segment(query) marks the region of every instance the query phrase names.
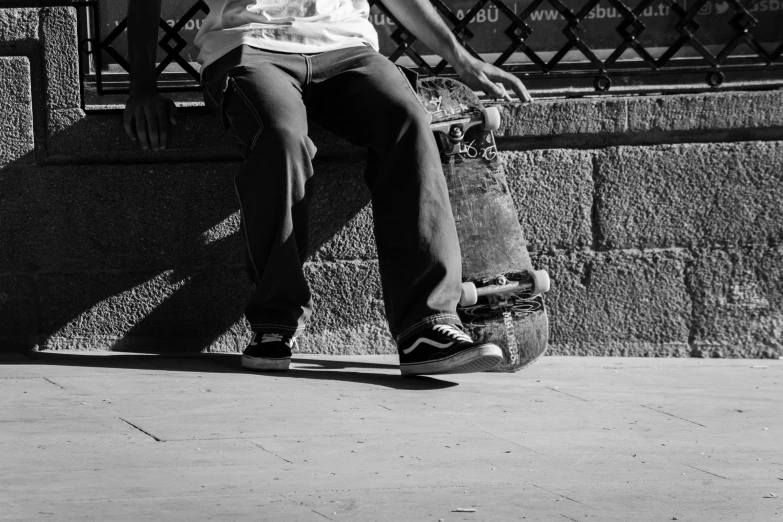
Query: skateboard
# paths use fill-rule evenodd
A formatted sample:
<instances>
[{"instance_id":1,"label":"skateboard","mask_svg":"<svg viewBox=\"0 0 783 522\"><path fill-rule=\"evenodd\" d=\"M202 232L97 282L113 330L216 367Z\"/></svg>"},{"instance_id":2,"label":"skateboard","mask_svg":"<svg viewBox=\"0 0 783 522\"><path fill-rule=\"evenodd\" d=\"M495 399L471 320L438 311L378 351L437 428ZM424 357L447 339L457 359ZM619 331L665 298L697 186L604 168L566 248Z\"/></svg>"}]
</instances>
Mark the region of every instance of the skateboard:
<instances>
[{"instance_id":1,"label":"skateboard","mask_svg":"<svg viewBox=\"0 0 783 522\"><path fill-rule=\"evenodd\" d=\"M500 126L500 113L496 107L485 106L471 89L455 80L444 78L426 78L418 81L418 91L421 101L432 117L431 127L437 140L462 254L462 293L457 311L467 332L475 341L492 342L503 349L504 361L491 371L513 372L529 366L546 351L549 331L548 320L543 294L549 290L550 284L547 272L533 268L498 153L493 133Z\"/></svg>"}]
</instances>

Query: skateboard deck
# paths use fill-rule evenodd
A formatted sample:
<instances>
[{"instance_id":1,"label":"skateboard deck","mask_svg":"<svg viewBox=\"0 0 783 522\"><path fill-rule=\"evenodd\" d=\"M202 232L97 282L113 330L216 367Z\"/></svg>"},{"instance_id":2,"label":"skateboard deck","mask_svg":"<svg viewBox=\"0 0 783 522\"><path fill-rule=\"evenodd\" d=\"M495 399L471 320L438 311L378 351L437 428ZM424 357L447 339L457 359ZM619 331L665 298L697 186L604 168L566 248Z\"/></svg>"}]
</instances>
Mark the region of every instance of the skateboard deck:
<instances>
[{"instance_id":1,"label":"skateboard deck","mask_svg":"<svg viewBox=\"0 0 783 522\"><path fill-rule=\"evenodd\" d=\"M427 78L418 81L419 97L432 116L431 126L438 143L461 248L463 284L458 313L468 334L478 341L495 343L504 351L504 362L491 371L517 371L531 364L541 356L547 348L549 327L543 295L550 288L547 272L534 270L498 154L492 131L500 125L500 116L496 108L485 108L476 94L464 84L445 78Z\"/></svg>"}]
</instances>

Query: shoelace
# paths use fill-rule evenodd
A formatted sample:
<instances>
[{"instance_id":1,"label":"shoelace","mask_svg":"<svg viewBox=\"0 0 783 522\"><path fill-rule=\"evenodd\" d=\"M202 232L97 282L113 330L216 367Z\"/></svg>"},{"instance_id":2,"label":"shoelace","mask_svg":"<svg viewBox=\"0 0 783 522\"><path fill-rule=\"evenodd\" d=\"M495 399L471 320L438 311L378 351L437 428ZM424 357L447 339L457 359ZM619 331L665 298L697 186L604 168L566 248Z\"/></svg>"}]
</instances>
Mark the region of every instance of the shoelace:
<instances>
[{"instance_id":1,"label":"shoelace","mask_svg":"<svg viewBox=\"0 0 783 522\"><path fill-rule=\"evenodd\" d=\"M296 339L292 337L286 338L285 339L283 335L275 333L266 333L262 334L260 343L278 342L283 341L289 348L293 348L296 344ZM254 337L250 344L251 346L255 346L259 343L256 340L256 334L254 334Z\"/></svg>"},{"instance_id":2,"label":"shoelace","mask_svg":"<svg viewBox=\"0 0 783 522\"><path fill-rule=\"evenodd\" d=\"M449 324L438 324L433 326L433 330L446 336L457 341L470 342L474 342L471 338L457 327Z\"/></svg>"}]
</instances>

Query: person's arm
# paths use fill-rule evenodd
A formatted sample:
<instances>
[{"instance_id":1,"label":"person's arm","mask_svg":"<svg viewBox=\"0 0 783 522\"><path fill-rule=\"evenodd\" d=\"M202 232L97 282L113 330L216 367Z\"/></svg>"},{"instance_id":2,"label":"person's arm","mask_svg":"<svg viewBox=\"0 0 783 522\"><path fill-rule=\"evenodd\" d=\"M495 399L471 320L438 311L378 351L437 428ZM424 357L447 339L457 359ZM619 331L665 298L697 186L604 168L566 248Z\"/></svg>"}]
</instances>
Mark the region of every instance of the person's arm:
<instances>
[{"instance_id":1,"label":"person's arm","mask_svg":"<svg viewBox=\"0 0 783 522\"><path fill-rule=\"evenodd\" d=\"M169 124L176 124L176 107L172 101L158 94L156 90L156 54L158 39L158 27L161 9L161 0L128 0L127 22L130 71L130 96L126 104L123 117L125 132L134 141L138 141L144 150L150 148L154 150L165 149L168 140Z\"/></svg>"},{"instance_id":2,"label":"person's arm","mask_svg":"<svg viewBox=\"0 0 783 522\"><path fill-rule=\"evenodd\" d=\"M496 97L508 97L505 87L511 88L523 102L533 101L523 83L516 77L492 65L475 58L460 44L429 0L382 0L386 7L401 24L428 47L452 65L457 73L467 85L475 90L482 90L488 95Z\"/></svg>"}]
</instances>

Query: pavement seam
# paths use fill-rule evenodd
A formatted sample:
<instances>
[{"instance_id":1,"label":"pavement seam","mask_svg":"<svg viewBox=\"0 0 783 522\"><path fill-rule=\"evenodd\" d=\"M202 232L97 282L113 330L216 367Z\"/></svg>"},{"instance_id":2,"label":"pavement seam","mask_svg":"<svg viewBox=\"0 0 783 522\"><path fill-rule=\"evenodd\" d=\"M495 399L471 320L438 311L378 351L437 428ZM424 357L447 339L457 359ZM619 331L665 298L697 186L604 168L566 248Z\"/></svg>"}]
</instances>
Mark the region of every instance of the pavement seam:
<instances>
[{"instance_id":1,"label":"pavement seam","mask_svg":"<svg viewBox=\"0 0 783 522\"><path fill-rule=\"evenodd\" d=\"M64 387L50 379L46 377L43 377L44 380L56 386L65 391L68 391Z\"/></svg>"},{"instance_id":2,"label":"pavement seam","mask_svg":"<svg viewBox=\"0 0 783 522\"><path fill-rule=\"evenodd\" d=\"M167 442L163 439L161 439L147 431L146 431L138 426L120 417L116 417L120 420L124 422L137 430L154 439L155 441L160 442Z\"/></svg>"},{"instance_id":3,"label":"pavement seam","mask_svg":"<svg viewBox=\"0 0 783 522\"><path fill-rule=\"evenodd\" d=\"M728 480L728 478L708 471L698 468L697 467L682 463L680 463L680 464L693 469L696 470L721 478L725 480Z\"/></svg>"},{"instance_id":4,"label":"pavement seam","mask_svg":"<svg viewBox=\"0 0 783 522\"><path fill-rule=\"evenodd\" d=\"M547 386L546 389L560 393L561 393L584 402L592 402L587 399L584 399L579 397L560 390L559 389Z\"/></svg>"},{"instance_id":5,"label":"pavement seam","mask_svg":"<svg viewBox=\"0 0 783 522\"><path fill-rule=\"evenodd\" d=\"M550 490L536 484L532 483L530 483L531 485L535 487L566 499L589 508L594 509L593 507L579 501L566 496L559 493L555 491Z\"/></svg>"},{"instance_id":6,"label":"pavement seam","mask_svg":"<svg viewBox=\"0 0 783 522\"><path fill-rule=\"evenodd\" d=\"M540 455L546 455L533 449L510 440L495 434L488 431L484 431L484 433L509 443L527 450L537 454Z\"/></svg>"},{"instance_id":7,"label":"pavement seam","mask_svg":"<svg viewBox=\"0 0 783 522\"><path fill-rule=\"evenodd\" d=\"M288 460L282 457L263 447L262 445L255 442L251 442L253 445L259 448L265 452L270 454L290 464L294 464L294 462Z\"/></svg>"},{"instance_id":8,"label":"pavement seam","mask_svg":"<svg viewBox=\"0 0 783 522\"><path fill-rule=\"evenodd\" d=\"M655 412L670 416L684 421L690 423L706 428L708 426L678 416L664 411L659 409L656 409L646 405L640 405L643 407Z\"/></svg>"},{"instance_id":9,"label":"pavement seam","mask_svg":"<svg viewBox=\"0 0 783 522\"><path fill-rule=\"evenodd\" d=\"M279 492L278 495L289 501L294 503L299 506L304 507L308 509L314 513L328 520L334 520L329 517L317 511L311 507L304 504L304 502L300 502L285 495Z\"/></svg>"}]
</instances>

